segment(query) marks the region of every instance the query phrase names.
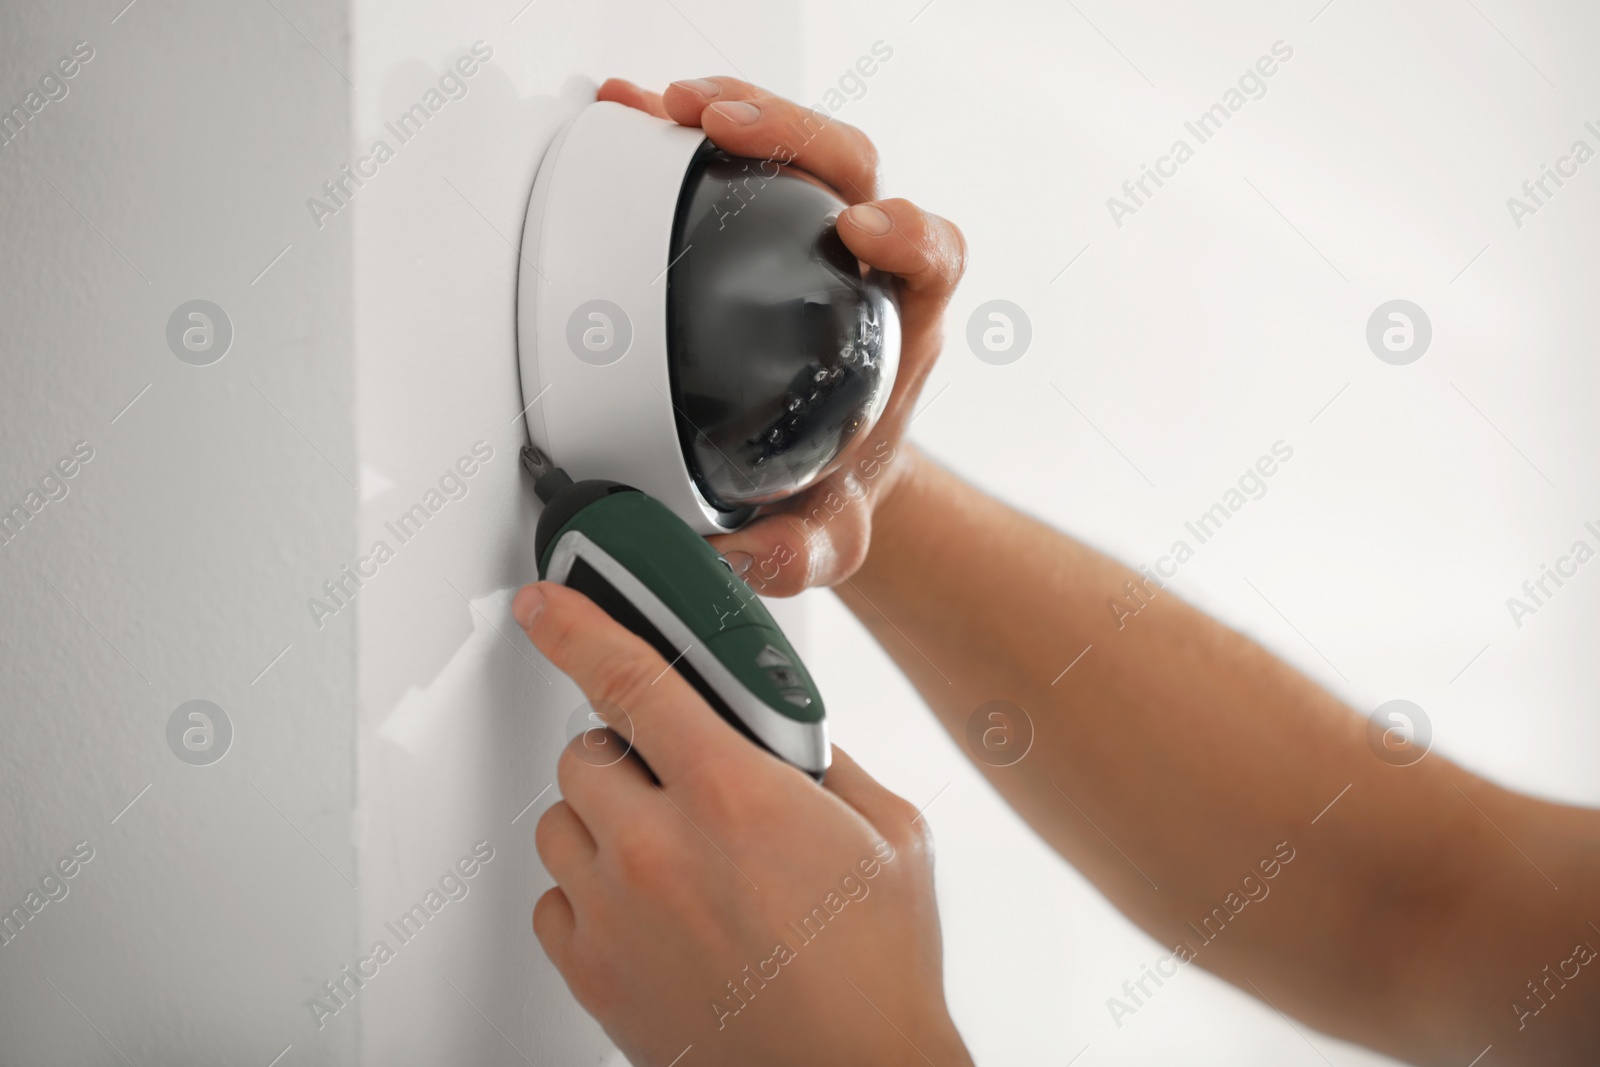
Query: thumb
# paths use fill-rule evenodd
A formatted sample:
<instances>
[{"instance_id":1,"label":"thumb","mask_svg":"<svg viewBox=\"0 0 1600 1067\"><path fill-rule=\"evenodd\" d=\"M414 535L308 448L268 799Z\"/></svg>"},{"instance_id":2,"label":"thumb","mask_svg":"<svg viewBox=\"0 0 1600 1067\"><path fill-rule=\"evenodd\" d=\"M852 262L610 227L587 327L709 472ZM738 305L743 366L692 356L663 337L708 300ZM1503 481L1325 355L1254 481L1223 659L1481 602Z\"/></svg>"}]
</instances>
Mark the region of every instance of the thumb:
<instances>
[{"instance_id":1,"label":"thumb","mask_svg":"<svg viewBox=\"0 0 1600 1067\"><path fill-rule=\"evenodd\" d=\"M791 597L810 587L836 585L852 575L864 562L870 542L871 502L858 477L846 468L736 532L712 538L710 544L726 557L730 565L756 592L769 597Z\"/></svg>"}]
</instances>

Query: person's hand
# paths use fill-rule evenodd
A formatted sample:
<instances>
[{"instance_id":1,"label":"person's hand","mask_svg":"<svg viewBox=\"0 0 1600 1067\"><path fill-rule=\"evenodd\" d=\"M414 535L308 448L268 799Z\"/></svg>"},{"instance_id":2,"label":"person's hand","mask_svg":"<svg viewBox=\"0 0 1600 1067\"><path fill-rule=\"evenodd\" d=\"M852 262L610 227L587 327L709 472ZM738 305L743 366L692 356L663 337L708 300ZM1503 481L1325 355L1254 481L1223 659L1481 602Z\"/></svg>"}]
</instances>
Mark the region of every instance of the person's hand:
<instances>
[{"instance_id":1,"label":"person's hand","mask_svg":"<svg viewBox=\"0 0 1600 1067\"><path fill-rule=\"evenodd\" d=\"M718 716L660 656L576 590L541 582L518 591L512 611L537 648L576 683L614 732L595 728L569 744L556 768L563 798L544 813L535 831L538 854L557 884L533 908L533 931L573 993L636 1067L668 1067L693 1046L683 1065L971 1064L946 1009L929 837L913 806L883 788L837 748L824 787L751 743Z\"/></svg>"},{"instance_id":2,"label":"person's hand","mask_svg":"<svg viewBox=\"0 0 1600 1067\"><path fill-rule=\"evenodd\" d=\"M913 467L915 453L900 444L920 392L942 344L942 313L963 271L966 247L956 226L901 199L878 200L878 155L872 143L860 130L729 77L675 82L661 95L619 79L607 80L597 96L702 130L713 143L732 154L791 163L827 183L851 205L839 218L838 235L862 263L896 277L902 324L902 349L897 379L888 406L872 431L853 444L834 471L803 494L770 508L742 530L712 540L738 574L765 595L788 596L814 585L835 585L849 578L864 562L869 548L873 509Z\"/></svg>"}]
</instances>

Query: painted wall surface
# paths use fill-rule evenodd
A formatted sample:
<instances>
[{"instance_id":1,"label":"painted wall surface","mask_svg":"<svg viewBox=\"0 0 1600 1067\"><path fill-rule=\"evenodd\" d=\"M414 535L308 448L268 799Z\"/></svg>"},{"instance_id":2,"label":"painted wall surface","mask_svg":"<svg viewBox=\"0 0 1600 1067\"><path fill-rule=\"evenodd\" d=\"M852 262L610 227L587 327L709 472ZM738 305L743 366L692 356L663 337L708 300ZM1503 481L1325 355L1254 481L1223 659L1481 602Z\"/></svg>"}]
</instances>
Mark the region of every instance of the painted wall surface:
<instances>
[{"instance_id":1,"label":"painted wall surface","mask_svg":"<svg viewBox=\"0 0 1600 1067\"><path fill-rule=\"evenodd\" d=\"M535 574L528 550L535 510L515 466L522 433L513 341L514 250L537 159L559 122L613 72L651 83L733 68L784 90L797 83L794 5L733 21L711 3L322 4L287 1L245 6L142 0L122 10L76 2L5 13L0 32L0 107L20 103L82 41L72 76L46 81L36 113L0 153L0 281L4 286L0 501L28 511L0 551L0 906L25 909L0 948L0 1061L76 1063L602 1063L616 1055L538 950L528 919L548 884L531 843L578 694L527 646L507 613L509 592ZM433 90L445 101L403 142L384 128ZM195 298L216 304L206 320L169 317ZM427 510L405 537L388 528L419 503ZM202 698L222 710L194 720L179 705ZM474 73L439 85L463 55ZM393 150L380 166L369 161L378 138Z\"/></svg>"},{"instance_id":2,"label":"painted wall surface","mask_svg":"<svg viewBox=\"0 0 1600 1067\"><path fill-rule=\"evenodd\" d=\"M538 816L557 799L553 768L583 699L526 641L508 611L513 592L536 575L531 536L538 509L516 459L525 437L514 346L517 249L536 165L555 130L613 73L661 88L671 79L741 68L752 78L788 90L798 82L797 15L791 4L765 5L760 18L730 19L718 4L631 1L610 3L445 4L358 4L354 24L355 119L350 155L366 155L383 138L396 152L319 233L353 232L356 252L356 344L362 552L385 540L395 551L354 601L360 675L362 952L385 939L396 955L359 994L365 1063L600 1063L616 1056L596 1024L577 1007L531 933L531 907L551 882L540 866L532 843ZM403 946L390 928L480 841L494 856ZM436 89L447 102L413 135L397 118ZM400 529L400 517L434 491L435 513L420 530ZM409 136L402 145L386 122Z\"/></svg>"},{"instance_id":3,"label":"painted wall surface","mask_svg":"<svg viewBox=\"0 0 1600 1067\"><path fill-rule=\"evenodd\" d=\"M804 90L812 100L834 85L851 98L839 117L865 127L883 151L887 193L920 201L963 226L972 254L913 436L924 449L1005 500L1134 564L1155 564L1182 537L1197 549L1170 588L1255 637L1367 713L1389 698L1414 700L1430 718L1435 751L1506 785L1566 801L1600 805L1600 722L1593 714L1600 573L1590 561L1518 626L1506 601L1600 525L1600 472L1591 407L1597 391L1592 235L1600 229L1600 191L1591 161L1519 226L1506 202L1583 138L1594 151L1597 17L1592 5L1298 3L902 2L877 6L821 0L806 5ZM812 594L812 668L827 696L838 742L896 791L932 807L951 1008L980 1063L1078 1064L1364 1064L1390 1061L1321 1036L1196 968L1186 968L1133 1014L1113 1018L1106 1002L1167 951L1133 927L1032 835L934 725L916 695L829 593ZM1416 301L1432 320L1432 346L1408 367L1381 363L1365 340L1369 315L1394 297ZM1031 346L1008 366L982 362L965 339L969 317L996 298L1014 302L1032 322ZM1281 439L1295 454L1202 546L1186 529ZM1182 137L1195 154L1137 205L1122 190ZM1185 127L1233 89L1243 105L1203 144ZM1240 78L1280 40L1294 52L1257 86ZM881 38L895 56L869 77L850 76L856 60ZM1529 906L1553 890L1527 868ZM1137 210L1117 223L1106 203L1114 195ZM1083 649L1062 648L1059 672Z\"/></svg>"},{"instance_id":4,"label":"painted wall surface","mask_svg":"<svg viewBox=\"0 0 1600 1067\"><path fill-rule=\"evenodd\" d=\"M330 1064L354 1062L354 1029L314 1034L303 1003L311 987L355 950L357 903L354 856L356 643L350 630L307 628L305 596L357 543L351 234L305 235L303 197L350 138L341 5L285 0L268 6L151 0L133 5L76 2L7 6L0 18L0 108L23 107L0 150L0 507L40 507L7 531L0 556L0 906L13 919L0 943L0 1059L7 1063L260 1063ZM213 302L212 332L184 316L169 346L168 317L196 298ZM169 719L191 700L211 701L210 725L184 713L169 745Z\"/></svg>"}]
</instances>

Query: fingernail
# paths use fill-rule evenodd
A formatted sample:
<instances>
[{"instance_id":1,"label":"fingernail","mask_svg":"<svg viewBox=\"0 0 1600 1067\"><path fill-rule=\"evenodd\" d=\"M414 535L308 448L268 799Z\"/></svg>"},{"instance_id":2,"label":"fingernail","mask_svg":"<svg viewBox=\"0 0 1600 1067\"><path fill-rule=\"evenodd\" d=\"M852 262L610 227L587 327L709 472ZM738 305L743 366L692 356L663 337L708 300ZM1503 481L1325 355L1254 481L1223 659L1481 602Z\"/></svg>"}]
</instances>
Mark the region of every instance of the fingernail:
<instances>
[{"instance_id":1,"label":"fingernail","mask_svg":"<svg viewBox=\"0 0 1600 1067\"><path fill-rule=\"evenodd\" d=\"M537 585L527 585L518 591L512 605L512 613L520 625L525 629L531 627L541 614L546 604L546 598Z\"/></svg>"},{"instance_id":2,"label":"fingernail","mask_svg":"<svg viewBox=\"0 0 1600 1067\"><path fill-rule=\"evenodd\" d=\"M714 104L710 109L719 115L739 125L749 125L755 123L761 116L761 109L755 105L744 101Z\"/></svg>"},{"instance_id":3,"label":"fingernail","mask_svg":"<svg viewBox=\"0 0 1600 1067\"><path fill-rule=\"evenodd\" d=\"M892 222L885 212L871 204L858 204L849 208L845 213L851 224L873 235L884 235L892 229Z\"/></svg>"},{"instance_id":4,"label":"fingernail","mask_svg":"<svg viewBox=\"0 0 1600 1067\"><path fill-rule=\"evenodd\" d=\"M736 550L724 554L723 557L735 575L742 578L748 573L754 562L752 555L746 552Z\"/></svg>"},{"instance_id":5,"label":"fingernail","mask_svg":"<svg viewBox=\"0 0 1600 1067\"><path fill-rule=\"evenodd\" d=\"M704 79L685 79L674 82L673 84L690 90L706 98L714 98L720 95L722 91L721 86L712 81Z\"/></svg>"}]
</instances>

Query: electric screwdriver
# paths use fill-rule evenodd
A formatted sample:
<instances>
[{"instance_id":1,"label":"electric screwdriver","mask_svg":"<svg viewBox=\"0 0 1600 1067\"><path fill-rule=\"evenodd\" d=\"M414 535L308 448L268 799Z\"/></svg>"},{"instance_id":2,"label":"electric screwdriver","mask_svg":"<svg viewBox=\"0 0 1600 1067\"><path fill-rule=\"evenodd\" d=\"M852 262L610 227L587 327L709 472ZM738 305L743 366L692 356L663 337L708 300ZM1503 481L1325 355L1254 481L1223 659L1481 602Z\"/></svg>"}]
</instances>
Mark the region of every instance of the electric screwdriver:
<instances>
[{"instance_id":1,"label":"electric screwdriver","mask_svg":"<svg viewBox=\"0 0 1600 1067\"><path fill-rule=\"evenodd\" d=\"M524 447L520 457L544 506L535 530L539 577L581 591L619 623L651 644L712 708L751 741L821 781L831 760L823 702L805 666L756 594L700 535L661 503L630 485L599 479L576 482L536 448Z\"/></svg>"}]
</instances>

